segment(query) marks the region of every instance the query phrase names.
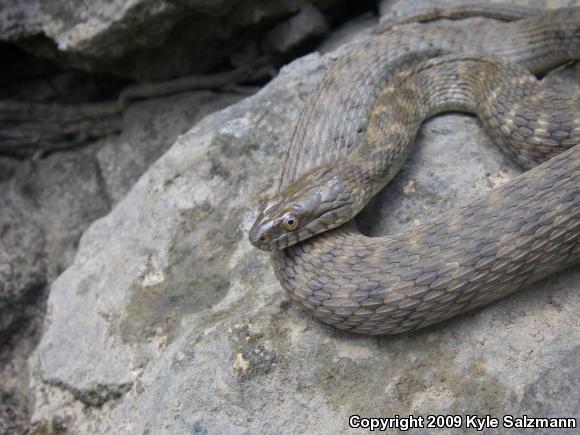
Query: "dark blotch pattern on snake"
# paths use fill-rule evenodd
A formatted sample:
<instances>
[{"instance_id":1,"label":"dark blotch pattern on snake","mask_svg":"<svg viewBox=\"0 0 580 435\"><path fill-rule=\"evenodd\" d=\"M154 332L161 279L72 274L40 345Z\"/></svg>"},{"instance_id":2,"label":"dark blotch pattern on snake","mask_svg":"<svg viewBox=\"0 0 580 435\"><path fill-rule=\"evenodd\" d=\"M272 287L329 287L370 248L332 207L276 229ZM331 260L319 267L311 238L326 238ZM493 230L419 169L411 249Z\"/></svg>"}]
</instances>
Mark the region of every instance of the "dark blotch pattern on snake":
<instances>
[{"instance_id":1,"label":"dark blotch pattern on snake","mask_svg":"<svg viewBox=\"0 0 580 435\"><path fill-rule=\"evenodd\" d=\"M249 236L254 246L271 251L276 275L290 296L318 319L342 329L369 334L391 334L418 329L488 303L580 261L580 92L578 87L565 95L553 93L527 71L538 73L580 56L580 9L574 8L549 12L497 26L493 31L469 31L454 27L405 26L379 34L355 45L330 68L301 114L285 159L278 195L264 203ZM393 177L405 161L422 121L447 110L476 113L500 147L524 168L534 168L475 202L393 236L372 238L360 234L351 220Z\"/></svg>"}]
</instances>

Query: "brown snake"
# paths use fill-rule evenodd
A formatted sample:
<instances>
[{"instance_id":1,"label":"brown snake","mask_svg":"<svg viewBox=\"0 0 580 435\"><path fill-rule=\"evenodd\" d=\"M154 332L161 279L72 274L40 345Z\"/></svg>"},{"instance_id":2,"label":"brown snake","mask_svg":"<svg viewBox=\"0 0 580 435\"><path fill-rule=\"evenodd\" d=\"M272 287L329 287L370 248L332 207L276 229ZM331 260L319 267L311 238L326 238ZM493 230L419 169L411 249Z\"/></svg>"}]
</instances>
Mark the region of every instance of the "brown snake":
<instances>
[{"instance_id":1,"label":"brown snake","mask_svg":"<svg viewBox=\"0 0 580 435\"><path fill-rule=\"evenodd\" d=\"M264 203L250 233L250 241L258 248L271 251L277 277L290 296L321 321L352 332L371 334L392 334L418 329L483 305L580 261L580 145L580 92L578 88L565 95L556 94L527 72L538 73L580 56L580 8L565 9L531 15L530 9L491 6L473 7L471 12L510 20L525 16L529 18L498 25L493 32L447 27L406 26L375 35L356 45L332 65L300 115L284 164L278 194ZM388 237L368 237L361 234L351 220L393 177L404 163L422 121L444 111L463 111L477 114L487 130L504 150L525 168L536 167L472 203L413 228ZM470 7L464 7L446 16L470 16Z\"/></svg>"}]
</instances>

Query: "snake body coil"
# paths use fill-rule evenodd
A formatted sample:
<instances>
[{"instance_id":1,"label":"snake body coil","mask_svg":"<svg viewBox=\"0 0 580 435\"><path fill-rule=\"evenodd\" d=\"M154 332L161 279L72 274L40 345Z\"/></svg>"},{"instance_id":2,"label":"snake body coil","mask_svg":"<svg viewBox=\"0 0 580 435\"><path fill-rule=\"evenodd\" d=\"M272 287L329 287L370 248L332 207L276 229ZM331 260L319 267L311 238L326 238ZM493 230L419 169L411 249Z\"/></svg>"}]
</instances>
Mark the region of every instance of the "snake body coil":
<instances>
[{"instance_id":1,"label":"snake body coil","mask_svg":"<svg viewBox=\"0 0 580 435\"><path fill-rule=\"evenodd\" d=\"M551 92L526 71L539 72L580 56L580 8L547 12L498 27L494 32L468 31L453 27L429 28L413 25L372 37L356 45L330 68L301 115L285 160L278 194L264 204L249 236L254 246L271 251L276 275L290 296L321 321L358 333L391 334L418 329L488 303L580 261L580 145L580 90L564 95ZM443 111L463 111L477 114L490 134L505 151L525 168L536 167L473 203L394 236L373 238L362 235L350 221L392 178L404 163L422 121Z\"/></svg>"}]
</instances>

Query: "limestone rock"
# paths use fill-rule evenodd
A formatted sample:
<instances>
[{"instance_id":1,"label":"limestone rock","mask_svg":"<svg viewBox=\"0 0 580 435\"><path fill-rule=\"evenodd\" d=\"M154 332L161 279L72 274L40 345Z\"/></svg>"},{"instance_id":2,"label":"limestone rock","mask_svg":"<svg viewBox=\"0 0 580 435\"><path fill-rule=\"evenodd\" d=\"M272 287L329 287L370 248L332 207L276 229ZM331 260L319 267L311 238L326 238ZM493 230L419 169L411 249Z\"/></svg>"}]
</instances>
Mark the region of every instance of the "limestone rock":
<instances>
[{"instance_id":1,"label":"limestone rock","mask_svg":"<svg viewBox=\"0 0 580 435\"><path fill-rule=\"evenodd\" d=\"M21 433L26 420L26 395L28 379L26 371L26 360L39 338L38 331L42 323L47 286L73 261L81 235L91 222L107 213L111 205L119 201L137 179L175 140L182 133L203 116L241 99L245 94L239 93L200 91L136 102L130 105L124 114L122 133L82 149L54 153L46 157L25 162L7 158L0 159L0 170L4 178L0 183L0 304L0 433Z\"/></svg>"},{"instance_id":2,"label":"limestone rock","mask_svg":"<svg viewBox=\"0 0 580 435\"><path fill-rule=\"evenodd\" d=\"M3 212L0 216L0 332L5 332L26 310L28 304L34 304L44 285L55 279L73 260L81 234L93 220L107 213L112 203L118 202L142 173L174 142L177 137L205 115L228 105L242 98L242 94L199 91L139 102L131 105L125 113L122 133L118 136L112 136L81 151L55 153L46 158L18 164L8 157L0 161L0 167L7 179L0 184L0 202Z\"/></svg>"},{"instance_id":3,"label":"limestone rock","mask_svg":"<svg viewBox=\"0 0 580 435\"><path fill-rule=\"evenodd\" d=\"M308 43L320 38L326 34L329 30L323 14L311 4L306 4L297 14L286 21L279 24L270 31L266 36L265 43L266 49L279 53L288 53L304 47Z\"/></svg>"},{"instance_id":4,"label":"limestone rock","mask_svg":"<svg viewBox=\"0 0 580 435\"><path fill-rule=\"evenodd\" d=\"M4 345L10 338L11 333L26 315L27 305L33 301L46 284L46 265L44 256L45 236L42 230L36 222L31 221L29 216L33 209L29 204L19 207L7 194L8 186L3 185L1 190L3 194L0 203L2 211L0 215L0 346Z\"/></svg>"},{"instance_id":5,"label":"limestone rock","mask_svg":"<svg viewBox=\"0 0 580 435\"><path fill-rule=\"evenodd\" d=\"M14 42L34 54L55 59L62 63L92 71L108 72L141 80L160 80L193 73L206 72L227 62L229 57L281 19L290 16L306 5L307 1L222 0L218 1L196 0L175 1L137 0L114 2L100 0L88 2L77 0L58 1L34 0L0 0L0 40ZM324 10L336 4L341 0L313 0L312 4Z\"/></svg>"},{"instance_id":6,"label":"limestone rock","mask_svg":"<svg viewBox=\"0 0 580 435\"><path fill-rule=\"evenodd\" d=\"M7 339L6 330L14 327L14 321L25 319L29 305L34 305L43 292L43 287L72 262L80 235L94 219L103 215L109 210L109 201L101 188L101 181L94 157L88 151L76 154L55 154L39 161L21 165L17 168L14 178L0 185L0 199L2 206L0 237L0 334Z\"/></svg>"},{"instance_id":7,"label":"limestone rock","mask_svg":"<svg viewBox=\"0 0 580 435\"><path fill-rule=\"evenodd\" d=\"M112 136L102 141L97 156L107 192L114 204L121 200L145 170L168 149L179 135L186 132L196 122L208 114L225 107L243 98L243 94L227 92L196 91L182 93L177 95L140 101L133 104L125 111L123 118L124 128L119 136Z\"/></svg>"}]
</instances>

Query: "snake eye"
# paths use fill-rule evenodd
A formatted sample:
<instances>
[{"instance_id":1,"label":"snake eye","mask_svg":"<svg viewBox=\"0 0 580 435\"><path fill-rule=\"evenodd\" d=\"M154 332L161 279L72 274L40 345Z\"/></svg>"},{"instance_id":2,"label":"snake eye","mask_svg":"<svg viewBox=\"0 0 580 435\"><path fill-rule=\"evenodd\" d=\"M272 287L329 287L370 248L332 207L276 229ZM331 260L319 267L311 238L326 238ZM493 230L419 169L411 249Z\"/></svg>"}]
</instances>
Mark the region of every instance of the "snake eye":
<instances>
[{"instance_id":1,"label":"snake eye","mask_svg":"<svg viewBox=\"0 0 580 435\"><path fill-rule=\"evenodd\" d=\"M298 219L295 215L291 214L287 214L283 219L282 223L285 228L289 231L293 231L297 229L299 225L299 223Z\"/></svg>"}]
</instances>

